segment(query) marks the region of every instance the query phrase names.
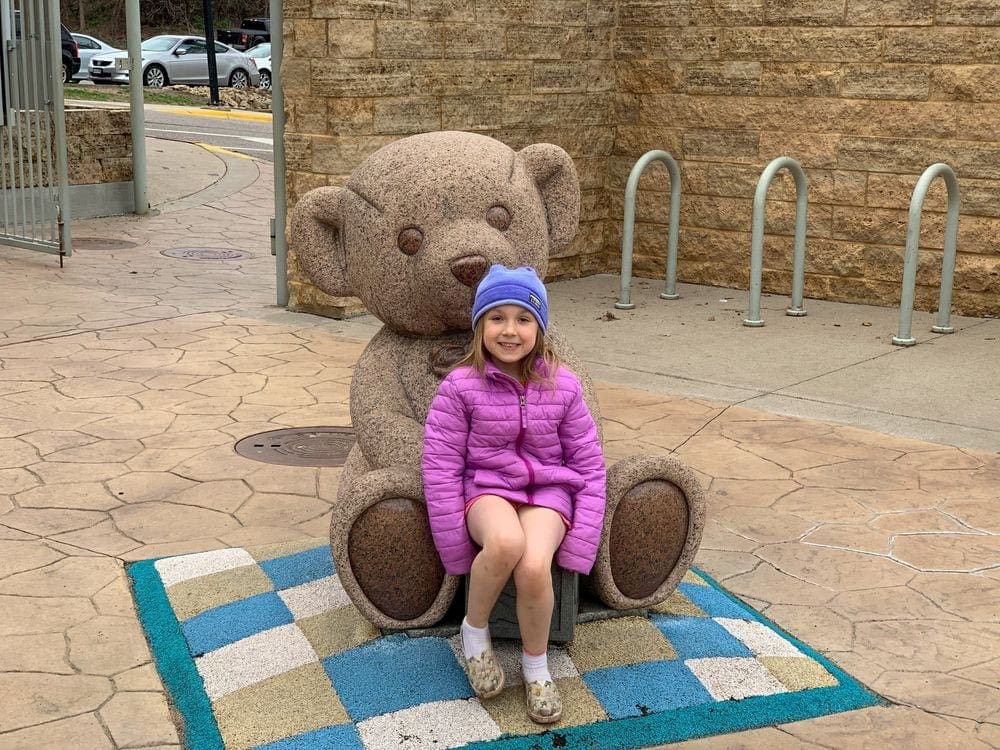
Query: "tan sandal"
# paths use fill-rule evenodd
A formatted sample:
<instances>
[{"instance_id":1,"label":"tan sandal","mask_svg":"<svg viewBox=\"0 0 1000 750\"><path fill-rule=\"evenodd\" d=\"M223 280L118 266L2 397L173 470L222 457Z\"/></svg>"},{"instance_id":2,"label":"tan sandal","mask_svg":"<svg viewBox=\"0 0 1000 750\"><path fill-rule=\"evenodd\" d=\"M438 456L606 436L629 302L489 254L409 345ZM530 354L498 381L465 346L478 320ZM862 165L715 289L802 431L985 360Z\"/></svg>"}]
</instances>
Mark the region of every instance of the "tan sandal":
<instances>
[{"instance_id":1,"label":"tan sandal","mask_svg":"<svg viewBox=\"0 0 1000 750\"><path fill-rule=\"evenodd\" d=\"M502 692L505 682L505 676L502 668L492 648L466 660L466 672L471 686L479 699L486 699L494 697Z\"/></svg>"},{"instance_id":2,"label":"tan sandal","mask_svg":"<svg viewBox=\"0 0 1000 750\"><path fill-rule=\"evenodd\" d=\"M561 719L562 711L562 700L558 689L554 682L548 680L525 683L526 699L526 708L528 716L535 722L541 724L555 723Z\"/></svg>"}]
</instances>

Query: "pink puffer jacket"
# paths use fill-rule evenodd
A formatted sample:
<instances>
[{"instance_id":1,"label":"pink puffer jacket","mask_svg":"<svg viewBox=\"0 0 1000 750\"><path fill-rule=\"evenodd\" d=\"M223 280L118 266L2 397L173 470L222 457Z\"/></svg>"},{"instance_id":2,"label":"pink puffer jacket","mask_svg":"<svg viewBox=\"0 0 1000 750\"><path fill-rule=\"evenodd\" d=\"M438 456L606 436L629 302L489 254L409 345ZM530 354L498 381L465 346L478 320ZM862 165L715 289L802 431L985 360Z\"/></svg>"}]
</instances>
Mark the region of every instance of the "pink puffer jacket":
<instances>
[{"instance_id":1,"label":"pink puffer jacket","mask_svg":"<svg viewBox=\"0 0 1000 750\"><path fill-rule=\"evenodd\" d=\"M604 518L606 473L603 456L594 421L582 397L582 386L570 370L560 366L553 385L533 383L524 386L488 362L485 377L469 367L455 368L442 382L427 415L422 465L425 496L433 538L448 574L467 574L478 549L470 537L465 522L465 502L483 494L495 494L515 502L544 506L558 511L572 524L554 558L563 569L588 574L595 561Z\"/></svg>"}]
</instances>

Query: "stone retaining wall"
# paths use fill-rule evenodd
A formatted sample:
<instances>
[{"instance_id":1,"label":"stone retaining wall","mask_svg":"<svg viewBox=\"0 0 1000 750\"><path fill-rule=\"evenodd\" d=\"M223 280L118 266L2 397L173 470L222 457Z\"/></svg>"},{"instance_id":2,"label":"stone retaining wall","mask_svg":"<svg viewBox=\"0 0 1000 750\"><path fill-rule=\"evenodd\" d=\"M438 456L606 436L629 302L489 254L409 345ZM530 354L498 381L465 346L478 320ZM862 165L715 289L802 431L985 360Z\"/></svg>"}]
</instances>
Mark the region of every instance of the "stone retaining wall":
<instances>
[{"instance_id":1,"label":"stone retaining wall","mask_svg":"<svg viewBox=\"0 0 1000 750\"><path fill-rule=\"evenodd\" d=\"M949 161L958 171L964 195L954 298L957 313L1000 314L1000 92L1000 0L848 0L839 4L807 0L618 0L494 0L474 3L452 0L286 0L284 80L288 113L287 151L290 206L312 186L340 183L367 154L396 138L425 130L460 129L487 133L517 148L536 141L558 142L575 158L583 188L582 228L576 242L551 261L550 279L618 271L623 189L631 165L648 148L664 148L680 161L683 185L679 273L680 281L747 287L752 195L760 170L777 155L793 156L804 166L810 182L806 296L892 305L897 304L909 197L921 171L935 161ZM637 214L635 273L662 279L666 244L667 186L665 171L654 165L643 180ZM771 187L765 248L764 290L789 293L794 199L792 178L781 174ZM939 180L927 196L916 306L930 310L936 306L943 228L944 190ZM352 310L350 300L330 300L309 285L290 259L291 306L336 315Z\"/></svg>"},{"instance_id":2,"label":"stone retaining wall","mask_svg":"<svg viewBox=\"0 0 1000 750\"><path fill-rule=\"evenodd\" d=\"M87 109L74 107L71 102L67 102L65 113L66 119L67 153L69 181L71 185L100 184L129 181L133 179L132 162L132 142L130 112L126 109Z\"/></svg>"}]
</instances>

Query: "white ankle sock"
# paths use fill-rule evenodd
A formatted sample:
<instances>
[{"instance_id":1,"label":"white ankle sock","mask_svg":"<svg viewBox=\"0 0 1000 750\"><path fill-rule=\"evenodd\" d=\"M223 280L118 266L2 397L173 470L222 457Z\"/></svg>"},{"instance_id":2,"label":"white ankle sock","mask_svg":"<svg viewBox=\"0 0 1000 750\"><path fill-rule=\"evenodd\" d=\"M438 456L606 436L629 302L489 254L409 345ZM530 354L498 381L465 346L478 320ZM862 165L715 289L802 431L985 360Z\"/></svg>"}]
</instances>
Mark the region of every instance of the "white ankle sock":
<instances>
[{"instance_id":1,"label":"white ankle sock","mask_svg":"<svg viewBox=\"0 0 1000 750\"><path fill-rule=\"evenodd\" d=\"M461 626L461 632L463 644L463 651L466 659L476 656L491 648L491 640L488 626L480 628L472 627L464 617Z\"/></svg>"},{"instance_id":2,"label":"white ankle sock","mask_svg":"<svg viewBox=\"0 0 1000 750\"><path fill-rule=\"evenodd\" d=\"M549 671L547 653L543 653L539 655L531 655L522 650L522 671L525 683L551 681L552 679Z\"/></svg>"}]
</instances>

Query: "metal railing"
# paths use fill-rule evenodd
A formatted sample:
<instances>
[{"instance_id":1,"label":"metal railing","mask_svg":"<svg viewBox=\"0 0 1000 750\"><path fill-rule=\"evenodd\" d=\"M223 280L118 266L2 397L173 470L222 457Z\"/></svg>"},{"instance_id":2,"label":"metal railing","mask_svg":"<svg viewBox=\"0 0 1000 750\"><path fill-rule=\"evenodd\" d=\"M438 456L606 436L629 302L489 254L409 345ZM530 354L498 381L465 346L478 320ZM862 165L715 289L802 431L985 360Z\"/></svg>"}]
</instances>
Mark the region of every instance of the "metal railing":
<instances>
[{"instance_id":1,"label":"metal railing","mask_svg":"<svg viewBox=\"0 0 1000 750\"><path fill-rule=\"evenodd\" d=\"M663 163L668 169L671 185L671 194L665 288L659 297L670 300L677 299L676 282L677 250L679 227L680 193L681 189L679 169L676 162L670 154L661 150L651 150L642 156L633 166L628 179L625 194L624 219L622 245L621 287L619 301L613 305L618 309L632 309L636 306L630 301L630 288L632 272L636 195L640 178L646 167L655 161Z\"/></svg>"},{"instance_id":2,"label":"metal railing","mask_svg":"<svg viewBox=\"0 0 1000 750\"><path fill-rule=\"evenodd\" d=\"M788 316L803 316L808 313L802 308L803 298L806 225L807 209L807 181L801 166L791 157L777 157L763 170L756 189L753 204L749 298L749 312L742 325L750 327L761 327L765 324L760 315L760 302L762 281L765 203L769 187L778 171L787 168L794 176L796 192L796 211L791 306L785 311Z\"/></svg>"},{"instance_id":3,"label":"metal railing","mask_svg":"<svg viewBox=\"0 0 1000 750\"><path fill-rule=\"evenodd\" d=\"M935 163L925 170L918 181L910 201L900 305L898 334L892 337L892 344L900 346L912 346L917 342L911 333L912 315L915 291L921 216L923 204L928 188L935 178L940 176L944 179L947 189L947 211L937 321L931 330L936 333L946 334L954 332L954 327L950 325L950 314L953 280L956 261L960 198L958 182L954 170L946 163Z\"/></svg>"}]
</instances>

